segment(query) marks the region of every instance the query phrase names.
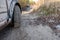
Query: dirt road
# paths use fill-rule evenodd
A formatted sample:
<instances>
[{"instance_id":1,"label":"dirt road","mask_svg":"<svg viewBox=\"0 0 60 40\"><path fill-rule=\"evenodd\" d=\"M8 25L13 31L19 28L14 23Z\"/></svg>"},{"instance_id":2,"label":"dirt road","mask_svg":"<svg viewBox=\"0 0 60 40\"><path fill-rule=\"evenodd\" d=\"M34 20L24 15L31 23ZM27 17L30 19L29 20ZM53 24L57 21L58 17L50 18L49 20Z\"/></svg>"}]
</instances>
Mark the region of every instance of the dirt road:
<instances>
[{"instance_id":1,"label":"dirt road","mask_svg":"<svg viewBox=\"0 0 60 40\"><path fill-rule=\"evenodd\" d=\"M34 14L23 14L21 18L21 27L19 28L13 28L9 27L9 26L5 28L5 29L0 32L0 40L60 40L60 38L53 33L53 31L48 27L50 26L44 25L44 26L41 24L35 23L35 19L39 16L37 16Z\"/></svg>"}]
</instances>

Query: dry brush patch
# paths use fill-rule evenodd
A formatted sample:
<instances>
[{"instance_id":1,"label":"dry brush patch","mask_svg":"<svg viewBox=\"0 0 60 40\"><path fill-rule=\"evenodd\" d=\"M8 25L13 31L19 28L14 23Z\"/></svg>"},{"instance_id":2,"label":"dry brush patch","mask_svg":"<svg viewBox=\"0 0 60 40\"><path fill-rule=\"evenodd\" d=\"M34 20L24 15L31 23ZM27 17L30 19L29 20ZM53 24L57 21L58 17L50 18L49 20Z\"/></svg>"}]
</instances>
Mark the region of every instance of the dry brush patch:
<instances>
[{"instance_id":1,"label":"dry brush patch","mask_svg":"<svg viewBox=\"0 0 60 40\"><path fill-rule=\"evenodd\" d=\"M51 4L53 3L51 3L49 6L43 5L36 11L38 16L43 18L44 19L45 17L46 20L50 19L58 21L59 19L60 21L60 6L57 6L56 3Z\"/></svg>"},{"instance_id":2,"label":"dry brush patch","mask_svg":"<svg viewBox=\"0 0 60 40\"><path fill-rule=\"evenodd\" d=\"M58 25L60 25L60 8L59 4L58 6L59 2L54 3L56 2L49 4L51 5L45 6L47 5L43 5L37 10L39 11L36 11L38 16L40 17L37 18L37 22L38 21L44 25L49 25L54 31L58 29L55 27ZM56 32L57 32L58 31L56 31Z\"/></svg>"}]
</instances>

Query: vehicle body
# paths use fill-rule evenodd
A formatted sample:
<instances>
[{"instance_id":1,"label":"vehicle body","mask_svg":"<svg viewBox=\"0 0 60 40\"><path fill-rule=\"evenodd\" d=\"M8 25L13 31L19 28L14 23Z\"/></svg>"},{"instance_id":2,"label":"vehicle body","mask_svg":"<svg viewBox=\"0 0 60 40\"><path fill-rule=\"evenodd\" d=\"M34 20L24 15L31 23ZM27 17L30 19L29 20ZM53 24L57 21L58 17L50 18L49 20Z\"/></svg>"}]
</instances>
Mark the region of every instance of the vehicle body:
<instances>
[{"instance_id":1,"label":"vehicle body","mask_svg":"<svg viewBox=\"0 0 60 40\"><path fill-rule=\"evenodd\" d=\"M21 8L19 2L18 4L18 0L0 0L0 31L2 29L12 21L12 19L15 19L12 17L16 17L14 15L15 8L16 8L20 7L19 8L21 12ZM18 10L19 9L17 9L17 10Z\"/></svg>"}]
</instances>

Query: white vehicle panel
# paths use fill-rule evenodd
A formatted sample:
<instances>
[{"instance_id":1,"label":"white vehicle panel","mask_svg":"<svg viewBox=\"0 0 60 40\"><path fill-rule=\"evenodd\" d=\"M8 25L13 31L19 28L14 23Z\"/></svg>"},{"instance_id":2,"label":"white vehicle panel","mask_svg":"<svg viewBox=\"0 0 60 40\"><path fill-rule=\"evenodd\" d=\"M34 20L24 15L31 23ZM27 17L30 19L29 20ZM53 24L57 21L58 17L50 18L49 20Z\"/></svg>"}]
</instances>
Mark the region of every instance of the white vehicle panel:
<instances>
[{"instance_id":1,"label":"white vehicle panel","mask_svg":"<svg viewBox=\"0 0 60 40\"><path fill-rule=\"evenodd\" d=\"M6 4L6 0L0 0L0 22L8 19L6 18L8 17L7 14L7 9Z\"/></svg>"},{"instance_id":2,"label":"white vehicle panel","mask_svg":"<svg viewBox=\"0 0 60 40\"><path fill-rule=\"evenodd\" d=\"M3 20L7 20L7 13L2 13L4 14L0 14L0 22L5 21Z\"/></svg>"},{"instance_id":3,"label":"white vehicle panel","mask_svg":"<svg viewBox=\"0 0 60 40\"><path fill-rule=\"evenodd\" d=\"M5 0L0 0L0 12L5 11L7 11L6 2Z\"/></svg>"}]
</instances>

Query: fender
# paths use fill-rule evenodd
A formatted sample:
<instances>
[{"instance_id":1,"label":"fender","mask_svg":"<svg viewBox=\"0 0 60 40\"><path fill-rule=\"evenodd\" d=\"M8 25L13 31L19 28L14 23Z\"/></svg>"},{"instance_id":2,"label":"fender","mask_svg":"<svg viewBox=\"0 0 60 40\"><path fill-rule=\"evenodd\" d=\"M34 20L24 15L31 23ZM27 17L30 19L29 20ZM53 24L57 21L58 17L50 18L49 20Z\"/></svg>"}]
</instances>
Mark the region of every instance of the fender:
<instances>
[{"instance_id":1,"label":"fender","mask_svg":"<svg viewBox=\"0 0 60 40\"><path fill-rule=\"evenodd\" d=\"M13 13L14 7L17 3L18 4L20 8L21 8L17 0L12 0L10 4L9 13L9 18L12 18L13 17Z\"/></svg>"},{"instance_id":2,"label":"fender","mask_svg":"<svg viewBox=\"0 0 60 40\"><path fill-rule=\"evenodd\" d=\"M14 7L17 2L12 0L10 5L9 12L9 17L12 18Z\"/></svg>"}]
</instances>

